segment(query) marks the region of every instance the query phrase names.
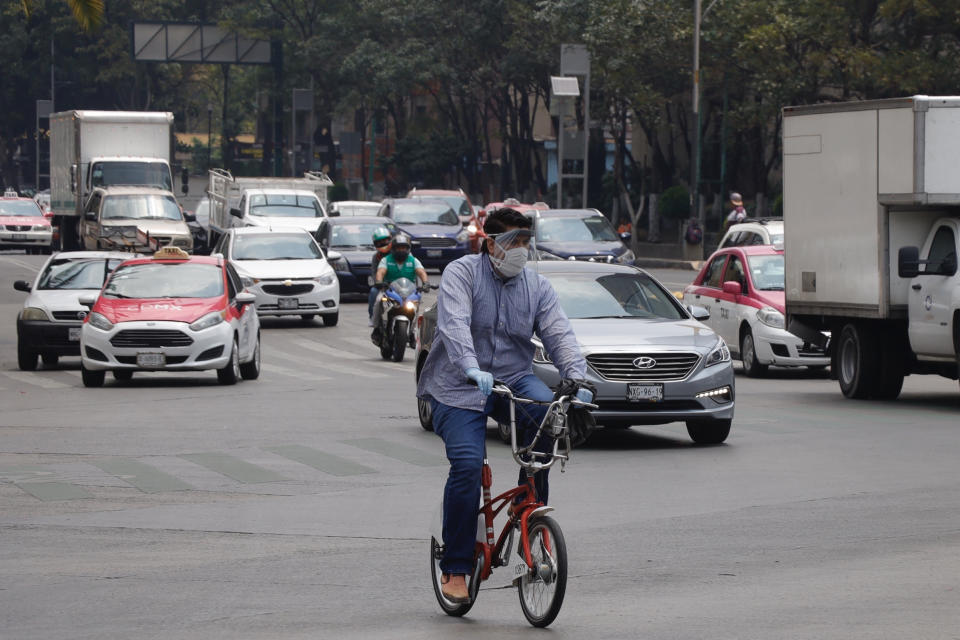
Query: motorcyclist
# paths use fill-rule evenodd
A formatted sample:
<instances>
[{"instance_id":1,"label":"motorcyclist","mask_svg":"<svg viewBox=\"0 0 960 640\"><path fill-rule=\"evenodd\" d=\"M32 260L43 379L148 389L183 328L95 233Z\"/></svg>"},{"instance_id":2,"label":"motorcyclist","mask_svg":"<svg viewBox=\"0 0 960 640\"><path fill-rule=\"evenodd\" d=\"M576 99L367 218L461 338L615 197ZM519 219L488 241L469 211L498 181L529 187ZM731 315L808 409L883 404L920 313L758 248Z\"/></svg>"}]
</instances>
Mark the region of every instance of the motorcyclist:
<instances>
[{"instance_id":1,"label":"motorcyclist","mask_svg":"<svg viewBox=\"0 0 960 640\"><path fill-rule=\"evenodd\" d=\"M373 244L376 249L371 262L371 273L376 274L379 265L382 259L391 252L392 240L392 235L386 227L381 226L376 229L372 235ZM368 297L368 326L374 327L373 316L374 305L380 290L372 283Z\"/></svg>"},{"instance_id":2,"label":"motorcyclist","mask_svg":"<svg viewBox=\"0 0 960 640\"><path fill-rule=\"evenodd\" d=\"M425 269L418 259L410 254L411 244L410 236L401 232L393 238L390 253L379 262L374 280L376 289L382 289L395 280L404 277L424 285L428 284L428 279ZM382 300L378 295L373 311L374 330L371 336L373 341L378 343L383 329L380 325L382 312Z\"/></svg>"}]
</instances>

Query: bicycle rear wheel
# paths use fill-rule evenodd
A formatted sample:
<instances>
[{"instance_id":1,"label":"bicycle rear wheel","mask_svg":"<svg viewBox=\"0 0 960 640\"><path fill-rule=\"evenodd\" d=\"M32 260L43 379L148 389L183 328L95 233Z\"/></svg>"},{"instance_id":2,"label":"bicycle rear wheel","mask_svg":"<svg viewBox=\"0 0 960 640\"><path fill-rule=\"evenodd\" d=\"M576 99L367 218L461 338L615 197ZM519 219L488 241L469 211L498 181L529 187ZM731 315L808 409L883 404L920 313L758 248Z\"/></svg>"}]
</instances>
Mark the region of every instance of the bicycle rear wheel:
<instances>
[{"instance_id":1,"label":"bicycle rear wheel","mask_svg":"<svg viewBox=\"0 0 960 640\"><path fill-rule=\"evenodd\" d=\"M559 612L564 598L567 578L567 555L564 537L560 528L556 521L548 517L539 517L529 521L528 528L531 555L535 571L524 575L518 581L518 590L521 607L526 618L534 627L546 627L555 619Z\"/></svg>"},{"instance_id":2,"label":"bicycle rear wheel","mask_svg":"<svg viewBox=\"0 0 960 640\"><path fill-rule=\"evenodd\" d=\"M445 613L451 616L458 617L465 615L472 607L478 592L480 571L477 569L483 565L482 554L477 560L473 575L470 579L468 585L468 591L471 597L470 602L464 603L456 603L449 600L443 595L441 587L441 580L443 573L439 566L443 555L442 547L435 538L431 537L430 563L431 571L431 580L438 603Z\"/></svg>"}]
</instances>

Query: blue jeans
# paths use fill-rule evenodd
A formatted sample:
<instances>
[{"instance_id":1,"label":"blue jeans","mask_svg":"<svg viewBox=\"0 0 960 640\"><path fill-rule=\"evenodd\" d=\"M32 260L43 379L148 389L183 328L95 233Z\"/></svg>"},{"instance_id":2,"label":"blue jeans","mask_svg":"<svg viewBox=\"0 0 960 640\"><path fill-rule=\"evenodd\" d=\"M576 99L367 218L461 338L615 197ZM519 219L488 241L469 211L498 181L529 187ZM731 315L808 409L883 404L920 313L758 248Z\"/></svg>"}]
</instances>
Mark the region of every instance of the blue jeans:
<instances>
[{"instance_id":1,"label":"blue jeans","mask_svg":"<svg viewBox=\"0 0 960 640\"><path fill-rule=\"evenodd\" d=\"M373 317L373 311L376 300L378 296L379 290L375 287L371 287L368 296L368 316L371 320Z\"/></svg>"},{"instance_id":2,"label":"blue jeans","mask_svg":"<svg viewBox=\"0 0 960 640\"><path fill-rule=\"evenodd\" d=\"M496 394L490 394L483 412L449 406L431 399L432 417L435 433L444 440L447 457L451 465L443 497L443 536L445 555L440 564L443 573L468 574L472 572L477 529L477 518L481 495L481 473L485 449L487 416L492 416L500 422L509 423L509 403L505 398ZM517 404L516 410L519 445L526 446L531 442L546 411L546 406ZM512 390L516 396L540 401L551 401L555 394L538 378L531 373L513 384ZM548 469L534 474L538 500L546 504L548 496ZM535 449L539 451L552 451L553 439L542 436ZM521 468L517 484L526 484L526 472Z\"/></svg>"}]
</instances>

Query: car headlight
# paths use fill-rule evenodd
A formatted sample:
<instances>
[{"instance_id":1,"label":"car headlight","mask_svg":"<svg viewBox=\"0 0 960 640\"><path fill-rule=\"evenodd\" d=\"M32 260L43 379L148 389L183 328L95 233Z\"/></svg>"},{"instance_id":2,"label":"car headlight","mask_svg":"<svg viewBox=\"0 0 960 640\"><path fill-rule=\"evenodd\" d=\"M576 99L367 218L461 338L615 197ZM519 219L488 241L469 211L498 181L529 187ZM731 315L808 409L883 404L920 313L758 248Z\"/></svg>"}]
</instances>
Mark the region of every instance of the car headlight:
<instances>
[{"instance_id":1,"label":"car headlight","mask_svg":"<svg viewBox=\"0 0 960 640\"><path fill-rule=\"evenodd\" d=\"M757 314L757 319L762 323L773 328L781 329L785 329L785 319L783 314L773 307L768 306L761 309Z\"/></svg>"},{"instance_id":2,"label":"car headlight","mask_svg":"<svg viewBox=\"0 0 960 640\"><path fill-rule=\"evenodd\" d=\"M617 260L622 264L631 264L635 261L636 257L632 250L628 250L619 256Z\"/></svg>"},{"instance_id":3,"label":"car headlight","mask_svg":"<svg viewBox=\"0 0 960 640\"><path fill-rule=\"evenodd\" d=\"M173 239L172 245L176 247L185 248L192 248L193 242L192 236L188 236L186 237L178 237Z\"/></svg>"},{"instance_id":4,"label":"car headlight","mask_svg":"<svg viewBox=\"0 0 960 640\"><path fill-rule=\"evenodd\" d=\"M51 227L46 225L35 225L32 227L32 231L51 231Z\"/></svg>"},{"instance_id":5,"label":"car headlight","mask_svg":"<svg viewBox=\"0 0 960 640\"><path fill-rule=\"evenodd\" d=\"M246 276L241 276L241 282L242 286L246 289L247 288L252 287L258 283L259 279Z\"/></svg>"},{"instance_id":6,"label":"car headlight","mask_svg":"<svg viewBox=\"0 0 960 640\"><path fill-rule=\"evenodd\" d=\"M326 274L315 278L315 281L322 285L331 285L335 283L336 279L335 275L331 274Z\"/></svg>"},{"instance_id":7,"label":"car headlight","mask_svg":"<svg viewBox=\"0 0 960 640\"><path fill-rule=\"evenodd\" d=\"M466 229L462 229L456 236L456 241L459 243L466 243L469 239L470 232Z\"/></svg>"},{"instance_id":8,"label":"car headlight","mask_svg":"<svg viewBox=\"0 0 960 640\"><path fill-rule=\"evenodd\" d=\"M223 322L225 312L221 311L208 313L188 326L190 329L195 332L207 329L217 325Z\"/></svg>"},{"instance_id":9,"label":"car headlight","mask_svg":"<svg viewBox=\"0 0 960 640\"><path fill-rule=\"evenodd\" d=\"M477 233L478 229L476 225L472 224L469 224L466 228L467 231L469 235L473 235Z\"/></svg>"},{"instance_id":10,"label":"car headlight","mask_svg":"<svg viewBox=\"0 0 960 640\"><path fill-rule=\"evenodd\" d=\"M46 321L50 319L47 314L43 309L34 307L29 307L24 309L21 316L23 320L35 320Z\"/></svg>"},{"instance_id":11,"label":"car headlight","mask_svg":"<svg viewBox=\"0 0 960 640\"><path fill-rule=\"evenodd\" d=\"M705 361L705 367L711 366L725 362L729 362L731 358L729 349L723 339L720 338L716 347L710 352Z\"/></svg>"},{"instance_id":12,"label":"car headlight","mask_svg":"<svg viewBox=\"0 0 960 640\"><path fill-rule=\"evenodd\" d=\"M553 364L542 345L535 345L535 349L533 359L534 362L542 364Z\"/></svg>"},{"instance_id":13,"label":"car headlight","mask_svg":"<svg viewBox=\"0 0 960 640\"><path fill-rule=\"evenodd\" d=\"M336 271L349 271L349 264L345 258L340 258L331 262L332 268Z\"/></svg>"},{"instance_id":14,"label":"car headlight","mask_svg":"<svg viewBox=\"0 0 960 640\"><path fill-rule=\"evenodd\" d=\"M91 313L88 317L88 323L92 326L102 331L109 331L114 328L114 324L109 321L106 317L99 313Z\"/></svg>"}]
</instances>

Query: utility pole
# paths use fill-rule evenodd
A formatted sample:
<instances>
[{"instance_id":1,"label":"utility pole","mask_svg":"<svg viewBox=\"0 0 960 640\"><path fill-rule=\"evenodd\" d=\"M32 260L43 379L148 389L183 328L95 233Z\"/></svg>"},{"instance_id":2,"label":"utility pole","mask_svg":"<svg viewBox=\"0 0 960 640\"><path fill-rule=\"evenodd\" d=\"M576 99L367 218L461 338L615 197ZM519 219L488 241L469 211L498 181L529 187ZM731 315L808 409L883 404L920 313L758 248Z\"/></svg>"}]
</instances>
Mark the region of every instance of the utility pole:
<instances>
[{"instance_id":1,"label":"utility pole","mask_svg":"<svg viewBox=\"0 0 960 640\"><path fill-rule=\"evenodd\" d=\"M699 84L700 80L700 43L701 17L701 0L694 0L693 66L692 108L694 129L693 152L691 159L691 217L700 216L698 211L699 205L700 162L701 150L700 131L701 125L699 100L700 96Z\"/></svg>"}]
</instances>

